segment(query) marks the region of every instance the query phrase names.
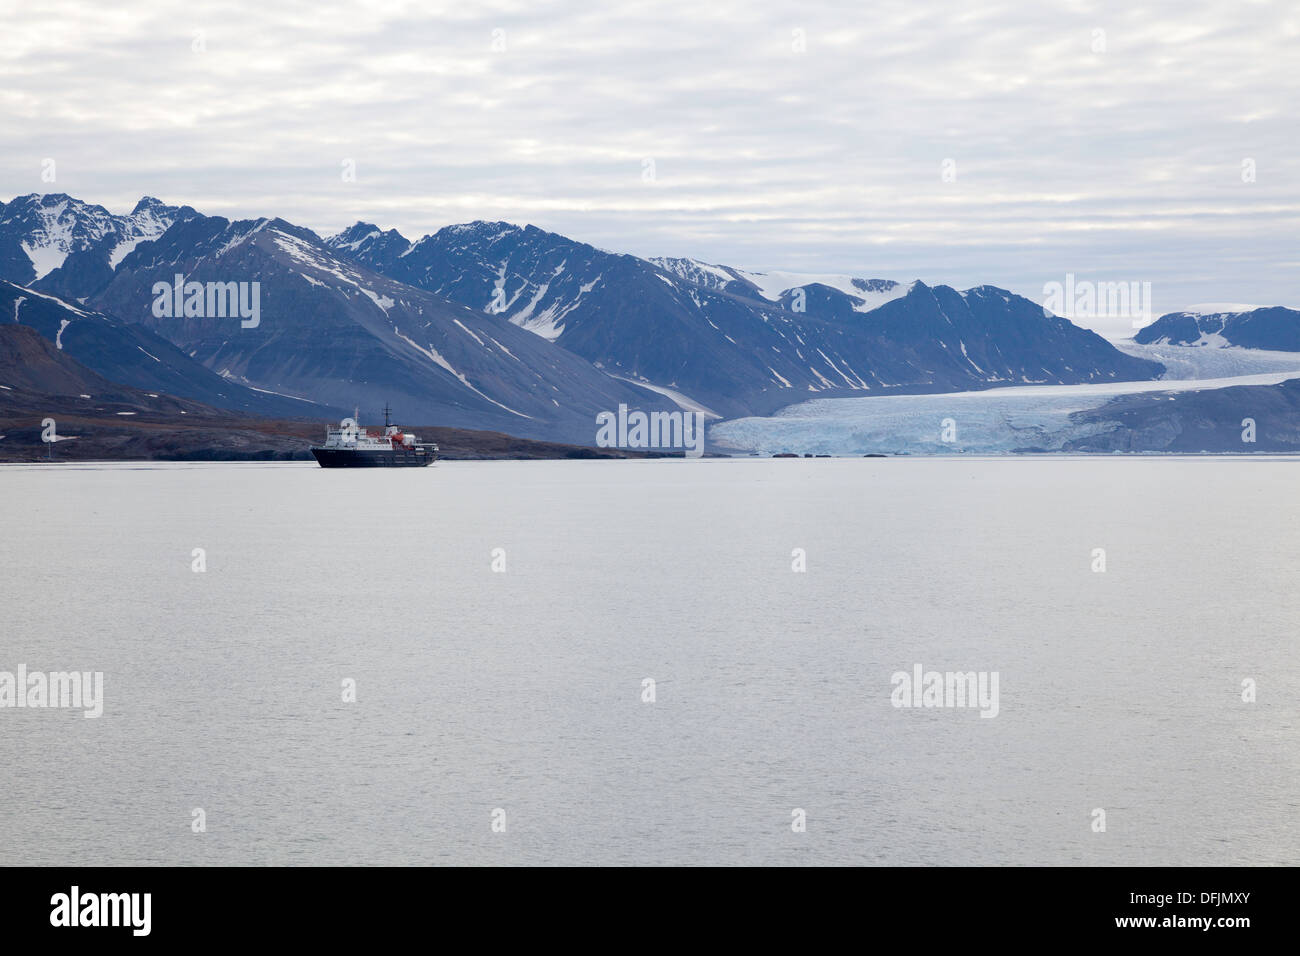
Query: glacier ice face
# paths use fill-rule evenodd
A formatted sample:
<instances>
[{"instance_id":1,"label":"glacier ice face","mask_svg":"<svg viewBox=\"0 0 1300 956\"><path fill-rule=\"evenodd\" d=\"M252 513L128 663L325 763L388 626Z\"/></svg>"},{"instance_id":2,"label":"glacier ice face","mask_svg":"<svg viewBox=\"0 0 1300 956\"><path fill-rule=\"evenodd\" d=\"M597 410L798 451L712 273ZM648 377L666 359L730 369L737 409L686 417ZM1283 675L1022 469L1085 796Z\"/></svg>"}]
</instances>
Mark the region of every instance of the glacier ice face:
<instances>
[{"instance_id":1,"label":"glacier ice face","mask_svg":"<svg viewBox=\"0 0 1300 956\"><path fill-rule=\"evenodd\" d=\"M1218 379L1280 371L1288 371L1300 368L1300 354L1284 351L1272 351L1232 347L1212 348L1172 345L1142 345L1127 341L1113 343L1117 349L1135 357L1158 361L1166 366L1165 380Z\"/></svg>"},{"instance_id":2,"label":"glacier ice face","mask_svg":"<svg viewBox=\"0 0 1300 956\"><path fill-rule=\"evenodd\" d=\"M1051 386L1020 386L956 393L814 400L785 408L772 417L735 419L712 426L709 440L721 450L769 455L778 453L850 455L875 454L1005 454L1020 451L1057 451L1063 443L1105 426L1073 424L1070 413L1099 407L1116 396L1135 393L1195 390L1243 385L1268 385L1300 377L1300 354L1238 349L1206 349L1121 343L1118 347L1129 354L1163 362L1170 371L1160 381Z\"/></svg>"}]
</instances>

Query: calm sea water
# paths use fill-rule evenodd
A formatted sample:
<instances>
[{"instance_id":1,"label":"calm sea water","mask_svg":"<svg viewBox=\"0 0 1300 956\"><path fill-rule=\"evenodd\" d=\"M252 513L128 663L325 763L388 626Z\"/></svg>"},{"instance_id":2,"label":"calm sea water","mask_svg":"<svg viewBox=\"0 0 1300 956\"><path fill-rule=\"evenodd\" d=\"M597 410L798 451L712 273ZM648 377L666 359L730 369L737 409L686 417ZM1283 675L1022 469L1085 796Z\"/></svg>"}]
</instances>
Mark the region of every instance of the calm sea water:
<instances>
[{"instance_id":1,"label":"calm sea water","mask_svg":"<svg viewBox=\"0 0 1300 956\"><path fill-rule=\"evenodd\" d=\"M396 472L324 471L313 465L17 466L0 468L0 669L103 671L106 702L99 720L64 710L0 709L0 862L50 864L263 864L454 863L1275 864L1300 862L1300 657L1300 460L1110 458L999 460L753 460L453 463ZM987 720L971 709L897 709L890 704L892 673L924 669L999 672L999 715ZM191 571L193 549L206 549L206 573ZM793 549L805 551L807 572L792 572ZM1241 701L1244 679L1256 681L1257 701ZM207 832L191 832L195 807L205 812ZM1106 572L1093 572L1094 548L1106 549ZM806 811L806 832L792 832L793 810ZM1106 810L1106 832L1092 832L1095 808ZM343 702L343 680L356 681L356 702ZM644 679L654 679L655 702L643 702Z\"/></svg>"}]
</instances>

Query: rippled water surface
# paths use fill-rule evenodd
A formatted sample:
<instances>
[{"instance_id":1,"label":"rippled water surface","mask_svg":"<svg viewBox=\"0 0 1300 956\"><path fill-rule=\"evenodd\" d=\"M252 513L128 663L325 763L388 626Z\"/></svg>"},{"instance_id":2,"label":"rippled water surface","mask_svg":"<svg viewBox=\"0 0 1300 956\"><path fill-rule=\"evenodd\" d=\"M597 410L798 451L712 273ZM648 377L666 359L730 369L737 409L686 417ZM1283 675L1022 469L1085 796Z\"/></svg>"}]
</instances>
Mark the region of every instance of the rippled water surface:
<instances>
[{"instance_id":1,"label":"rippled water surface","mask_svg":"<svg viewBox=\"0 0 1300 956\"><path fill-rule=\"evenodd\" d=\"M576 863L1213 864L1298 862L1300 527L1296 505L1300 463L1284 460L1055 458L1002 460L853 459L441 463L432 469L326 472L312 465L14 466L0 468L0 578L4 601L0 669L103 671L104 716L92 720L68 710L0 709L5 794L0 809L2 863ZM902 709L891 706L892 674L924 669L999 673L999 715L988 720L972 709ZM193 549L205 549L206 573L192 572ZM1106 833L1091 831L1095 808L1106 810ZM793 810L806 811L807 832L792 832ZM205 811L206 833L191 832L195 808ZM1245 679L1256 681L1257 701L1242 702ZM356 681L356 702L343 702L344 680Z\"/></svg>"}]
</instances>

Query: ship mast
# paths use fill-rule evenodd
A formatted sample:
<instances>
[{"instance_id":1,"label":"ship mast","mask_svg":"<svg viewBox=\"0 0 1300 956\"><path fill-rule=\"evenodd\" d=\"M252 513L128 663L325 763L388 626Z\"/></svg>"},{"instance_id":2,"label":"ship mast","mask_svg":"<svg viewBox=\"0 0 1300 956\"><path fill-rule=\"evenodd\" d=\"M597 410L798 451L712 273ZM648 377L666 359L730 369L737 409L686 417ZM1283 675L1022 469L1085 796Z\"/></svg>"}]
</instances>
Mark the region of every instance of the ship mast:
<instances>
[{"instance_id":1,"label":"ship mast","mask_svg":"<svg viewBox=\"0 0 1300 956\"><path fill-rule=\"evenodd\" d=\"M391 424L390 418L391 410L388 403L386 402L384 410L385 418L385 429L387 429Z\"/></svg>"}]
</instances>

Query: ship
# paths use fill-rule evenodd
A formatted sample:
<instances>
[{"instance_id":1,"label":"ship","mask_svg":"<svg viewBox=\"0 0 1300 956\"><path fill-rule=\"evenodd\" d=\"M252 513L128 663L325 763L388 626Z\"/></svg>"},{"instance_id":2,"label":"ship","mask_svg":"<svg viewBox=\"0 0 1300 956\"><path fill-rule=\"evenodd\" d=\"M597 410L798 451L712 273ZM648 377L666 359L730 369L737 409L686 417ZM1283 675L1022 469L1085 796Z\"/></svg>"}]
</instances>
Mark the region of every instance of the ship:
<instances>
[{"instance_id":1,"label":"ship","mask_svg":"<svg viewBox=\"0 0 1300 956\"><path fill-rule=\"evenodd\" d=\"M438 444L421 442L416 435L404 431L391 423L391 410L386 403L384 411L385 421L383 435L373 435L358 424L359 410L353 419L345 419L337 426L328 426L325 444L309 449L322 468L390 467L426 467L438 458Z\"/></svg>"}]
</instances>

